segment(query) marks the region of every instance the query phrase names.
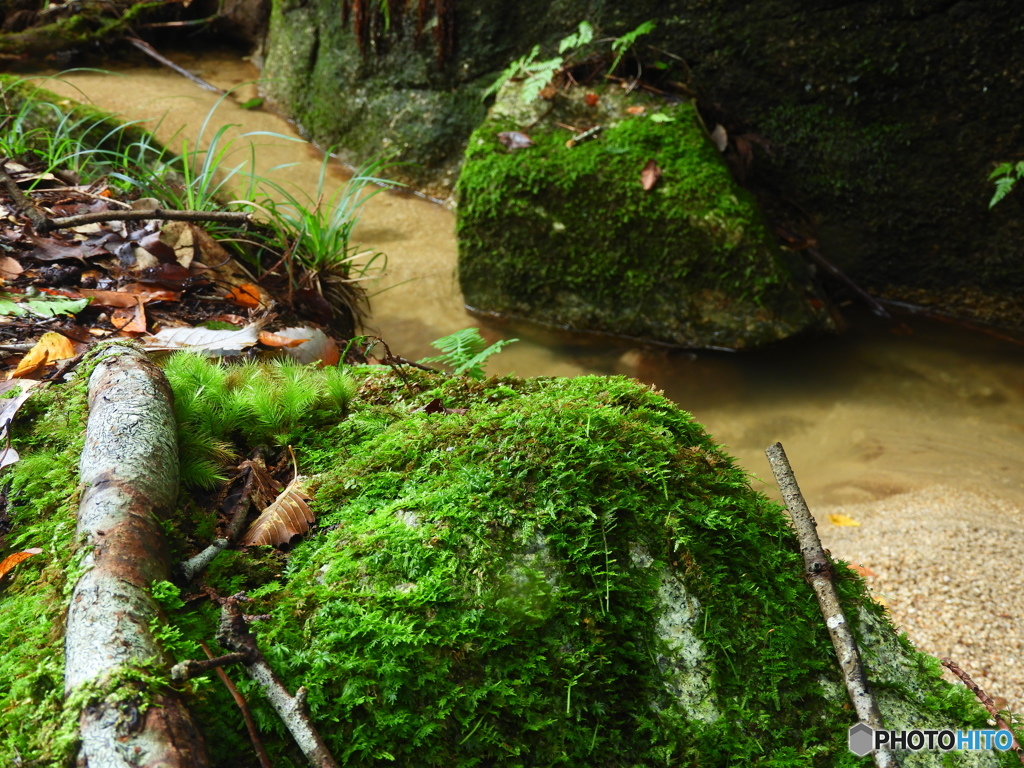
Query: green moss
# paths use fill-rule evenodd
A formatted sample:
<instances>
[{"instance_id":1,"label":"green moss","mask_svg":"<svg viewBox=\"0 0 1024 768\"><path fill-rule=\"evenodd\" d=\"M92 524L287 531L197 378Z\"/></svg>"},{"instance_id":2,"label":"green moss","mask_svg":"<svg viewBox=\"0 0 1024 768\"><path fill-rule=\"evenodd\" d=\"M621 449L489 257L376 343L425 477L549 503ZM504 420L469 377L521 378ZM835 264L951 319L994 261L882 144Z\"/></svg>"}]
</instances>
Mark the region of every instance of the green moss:
<instances>
[{"instance_id":1,"label":"green moss","mask_svg":"<svg viewBox=\"0 0 1024 768\"><path fill-rule=\"evenodd\" d=\"M316 529L282 562L234 554L214 566L207 581L223 595L247 585L256 600L250 610L270 617L253 625L264 653L292 691L306 685L312 714L334 754L346 765L581 765L748 764L768 766L860 765L846 749L845 730L852 722L822 619L802 574L802 559L781 510L750 488L746 477L685 412L631 380L590 377L565 380L494 379L478 382L411 371L407 385L380 367L352 371L362 382L347 419L308 431L295 446L301 471L314 474ZM879 688L917 723L977 723L985 715L902 643L854 574L840 566L839 590L848 615L855 617L872 669L898 669L891 679L879 673ZM242 724L223 691L200 680L193 702L221 764L238 764ZM287 735L253 683L232 675L251 703L277 765L302 765ZM217 624L216 608L203 601L175 616L183 637L210 640ZM467 413L428 414L415 410L435 398Z\"/></svg>"},{"instance_id":2,"label":"green moss","mask_svg":"<svg viewBox=\"0 0 1024 768\"><path fill-rule=\"evenodd\" d=\"M751 196L734 183L721 157L704 134L692 105L667 106L646 99L646 115L626 116L624 99L612 89L597 89L603 106L587 115L580 94L567 96L530 130L535 146L509 153L498 141L499 132L519 129L526 121L509 105L518 95L508 87L488 119L471 137L458 190L459 277L468 304L474 308L570 328L633 336L687 346L748 347L829 324L806 298L814 293L803 272L774 246ZM595 138L566 148L569 133L554 123L601 124L605 129ZM662 176L649 192L641 186L641 173L649 161L657 163Z\"/></svg>"},{"instance_id":3,"label":"green moss","mask_svg":"<svg viewBox=\"0 0 1024 768\"><path fill-rule=\"evenodd\" d=\"M37 390L22 408L12 427L12 442L23 458L3 471L4 500L11 527L4 554L36 546L45 550L16 566L0 586L0 634L4 639L4 652L0 658L0 690L4 691L4 704L0 709L0 764L71 765L76 742L77 709L67 710L63 700L63 627L66 604L77 573L74 542L78 496L78 461L83 443L86 410L84 382Z\"/></svg>"}]
</instances>

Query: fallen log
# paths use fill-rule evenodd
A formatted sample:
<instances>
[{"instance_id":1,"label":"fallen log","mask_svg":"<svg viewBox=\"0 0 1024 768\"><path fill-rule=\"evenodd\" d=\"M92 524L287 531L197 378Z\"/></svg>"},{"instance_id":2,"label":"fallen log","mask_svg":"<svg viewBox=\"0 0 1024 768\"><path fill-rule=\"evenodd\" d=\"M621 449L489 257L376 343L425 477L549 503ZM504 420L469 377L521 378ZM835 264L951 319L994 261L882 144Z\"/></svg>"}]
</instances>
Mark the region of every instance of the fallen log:
<instances>
[{"instance_id":1,"label":"fallen log","mask_svg":"<svg viewBox=\"0 0 1024 768\"><path fill-rule=\"evenodd\" d=\"M152 676L166 674L170 666L151 629L161 621L159 607L151 593L151 584L169 579L170 566L160 521L174 511L178 482L177 442L170 390L162 372L134 347L112 343L97 353L98 362L89 380L89 418L80 467L83 490L76 531L85 551L84 570L74 589L67 619L65 643L65 698L81 708L79 765L112 768L146 765L188 768L204 768L209 764L201 735L179 695L168 687L152 692Z\"/></svg>"}]
</instances>

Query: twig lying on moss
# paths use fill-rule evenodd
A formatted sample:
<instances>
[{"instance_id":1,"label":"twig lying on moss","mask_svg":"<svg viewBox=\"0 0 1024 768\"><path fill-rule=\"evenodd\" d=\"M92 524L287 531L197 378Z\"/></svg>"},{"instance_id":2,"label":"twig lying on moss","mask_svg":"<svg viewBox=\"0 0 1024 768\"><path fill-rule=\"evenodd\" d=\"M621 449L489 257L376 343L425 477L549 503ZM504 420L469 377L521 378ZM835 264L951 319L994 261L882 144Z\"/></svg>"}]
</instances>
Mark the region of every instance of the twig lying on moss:
<instances>
[{"instance_id":1,"label":"twig lying on moss","mask_svg":"<svg viewBox=\"0 0 1024 768\"><path fill-rule=\"evenodd\" d=\"M221 667L216 667L215 671L219 678L231 694L242 714L246 724L250 739L256 752L262 768L272 768L272 764L266 752L250 710L245 699L234 684ZM214 659L213 655L206 643L199 643L209 659Z\"/></svg>"},{"instance_id":2,"label":"twig lying on moss","mask_svg":"<svg viewBox=\"0 0 1024 768\"><path fill-rule=\"evenodd\" d=\"M257 647L255 638L249 631L239 603L247 599L243 594L225 598L222 608L221 623L216 639L224 647L243 654L247 660L243 662L250 677L261 686L267 699L290 732L312 768L339 768L313 725L305 706L307 691L301 686L294 696L289 693L272 670Z\"/></svg>"},{"instance_id":3,"label":"twig lying on moss","mask_svg":"<svg viewBox=\"0 0 1024 768\"><path fill-rule=\"evenodd\" d=\"M816 530L816 524L805 502L781 443L777 442L765 450L766 454L792 519L805 564L805 574L815 592L842 671L845 684L859 720L877 731L884 728L882 717L876 701L870 690L861 662L858 647L842 610L833 581L833 564L823 548ZM880 747L872 752L877 768L891 768L899 765L893 752Z\"/></svg>"},{"instance_id":4,"label":"twig lying on moss","mask_svg":"<svg viewBox=\"0 0 1024 768\"><path fill-rule=\"evenodd\" d=\"M185 211L156 208L152 210L108 211L82 214L45 220L41 225L36 225L36 230L41 233L61 228L67 228L92 223L101 223L113 221L134 221L158 219L163 220L174 220L198 222L209 221L242 225L250 220L250 214L245 212L207 211Z\"/></svg>"},{"instance_id":5,"label":"twig lying on moss","mask_svg":"<svg viewBox=\"0 0 1024 768\"><path fill-rule=\"evenodd\" d=\"M973 692L995 721L998 727L1011 733L1012 740L1010 748L1016 753L1020 761L1024 766L1024 751L1009 726L1001 716L992 698L963 670L954 662L947 658L941 658L940 663L960 679Z\"/></svg>"}]
</instances>

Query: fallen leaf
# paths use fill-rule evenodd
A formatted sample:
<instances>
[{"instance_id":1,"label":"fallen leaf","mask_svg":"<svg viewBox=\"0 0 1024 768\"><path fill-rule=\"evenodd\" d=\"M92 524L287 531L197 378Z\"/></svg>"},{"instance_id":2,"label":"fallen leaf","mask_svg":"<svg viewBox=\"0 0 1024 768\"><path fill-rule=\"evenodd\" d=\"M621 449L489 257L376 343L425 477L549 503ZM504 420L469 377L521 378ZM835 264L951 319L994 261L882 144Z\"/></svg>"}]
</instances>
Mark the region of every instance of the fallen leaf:
<instances>
[{"instance_id":1,"label":"fallen leaf","mask_svg":"<svg viewBox=\"0 0 1024 768\"><path fill-rule=\"evenodd\" d=\"M73 344L70 339L57 332L46 332L36 344L23 358L14 371L9 374L9 379L22 378L36 372L50 363L60 360L75 357L76 353Z\"/></svg>"},{"instance_id":2,"label":"fallen leaf","mask_svg":"<svg viewBox=\"0 0 1024 768\"><path fill-rule=\"evenodd\" d=\"M497 134L498 141L511 150L516 150L526 148L534 145L533 140L527 135L519 131L505 131Z\"/></svg>"},{"instance_id":3,"label":"fallen leaf","mask_svg":"<svg viewBox=\"0 0 1024 768\"><path fill-rule=\"evenodd\" d=\"M308 341L310 337L302 338L292 338L267 331L261 331L259 335L259 342L265 346L274 347L296 347Z\"/></svg>"},{"instance_id":4,"label":"fallen leaf","mask_svg":"<svg viewBox=\"0 0 1024 768\"><path fill-rule=\"evenodd\" d=\"M147 324L142 296L135 295L135 306L131 308L118 308L111 316L111 324L123 334L146 333L147 329Z\"/></svg>"},{"instance_id":5,"label":"fallen leaf","mask_svg":"<svg viewBox=\"0 0 1024 768\"><path fill-rule=\"evenodd\" d=\"M541 89L539 95L543 100L548 101L552 99L557 95L558 91L554 86L548 85Z\"/></svg>"},{"instance_id":6,"label":"fallen leaf","mask_svg":"<svg viewBox=\"0 0 1024 768\"><path fill-rule=\"evenodd\" d=\"M585 104L589 107L595 107L599 102L599 96L595 93L589 92L585 94L584 99Z\"/></svg>"},{"instance_id":7,"label":"fallen leaf","mask_svg":"<svg viewBox=\"0 0 1024 768\"><path fill-rule=\"evenodd\" d=\"M20 461L20 454L12 447L6 447L0 451L0 469Z\"/></svg>"},{"instance_id":8,"label":"fallen leaf","mask_svg":"<svg viewBox=\"0 0 1024 768\"><path fill-rule=\"evenodd\" d=\"M196 245L192 227L188 222L180 221L167 221L160 231L160 240L173 250L174 257L178 264L186 268L190 267L195 255Z\"/></svg>"},{"instance_id":9,"label":"fallen leaf","mask_svg":"<svg viewBox=\"0 0 1024 768\"><path fill-rule=\"evenodd\" d=\"M845 527L858 527L862 524L860 522L844 514L829 514L828 516L830 521L833 525Z\"/></svg>"},{"instance_id":10,"label":"fallen leaf","mask_svg":"<svg viewBox=\"0 0 1024 768\"><path fill-rule=\"evenodd\" d=\"M245 283L234 287L228 292L226 298L241 306L248 308L260 308L265 306L261 294L260 289L254 285L249 283Z\"/></svg>"},{"instance_id":11,"label":"fallen leaf","mask_svg":"<svg viewBox=\"0 0 1024 768\"><path fill-rule=\"evenodd\" d=\"M304 327L295 327L277 330L274 335L294 339L303 339L303 343L293 347L283 347L282 352L303 364L309 364L317 362L324 366L336 366L340 359L340 352L335 341L319 329Z\"/></svg>"},{"instance_id":12,"label":"fallen leaf","mask_svg":"<svg viewBox=\"0 0 1024 768\"><path fill-rule=\"evenodd\" d=\"M17 565L31 556L44 552L41 548L31 548L14 553L5 558L0 564L0 578L2 578Z\"/></svg>"},{"instance_id":13,"label":"fallen leaf","mask_svg":"<svg viewBox=\"0 0 1024 768\"><path fill-rule=\"evenodd\" d=\"M850 563L849 566L851 570L852 570L862 577L877 576L877 574L871 569L864 566Z\"/></svg>"},{"instance_id":14,"label":"fallen leaf","mask_svg":"<svg viewBox=\"0 0 1024 768\"><path fill-rule=\"evenodd\" d=\"M712 140L719 152L723 152L726 150L728 143L728 135L726 130L722 125L717 124L710 134Z\"/></svg>"},{"instance_id":15,"label":"fallen leaf","mask_svg":"<svg viewBox=\"0 0 1024 768\"><path fill-rule=\"evenodd\" d=\"M136 296L125 292L88 289L80 289L80 293L84 296L92 299L95 304L106 307L115 308L130 308L136 305Z\"/></svg>"},{"instance_id":16,"label":"fallen leaf","mask_svg":"<svg viewBox=\"0 0 1024 768\"><path fill-rule=\"evenodd\" d=\"M644 190L649 191L653 188L662 175L662 171L655 161L651 158L645 165L641 173L641 182Z\"/></svg>"},{"instance_id":17,"label":"fallen leaf","mask_svg":"<svg viewBox=\"0 0 1024 768\"><path fill-rule=\"evenodd\" d=\"M15 278L23 272L23 268L18 261L8 256L0 257L0 278L7 280Z\"/></svg>"},{"instance_id":18,"label":"fallen leaf","mask_svg":"<svg viewBox=\"0 0 1024 768\"><path fill-rule=\"evenodd\" d=\"M21 391L16 397L0 400L1 407L0 409L0 434L6 433L7 428L19 409L32 393L35 387L49 383L31 380L0 381L0 393L3 393L15 387L20 387ZM1 467L18 461L18 454L14 449L8 447L3 452L0 462Z\"/></svg>"},{"instance_id":19,"label":"fallen leaf","mask_svg":"<svg viewBox=\"0 0 1024 768\"><path fill-rule=\"evenodd\" d=\"M306 533L314 519L313 514L306 503L310 497L304 486L304 478L297 475L281 493L274 502L264 509L260 516L255 520L239 543L244 546L257 545L267 545L278 546L288 543L294 536Z\"/></svg>"},{"instance_id":20,"label":"fallen leaf","mask_svg":"<svg viewBox=\"0 0 1024 768\"><path fill-rule=\"evenodd\" d=\"M86 263L81 247L77 245L73 246L67 246L52 238L44 238L29 234L27 237L37 248L28 254L41 261L52 261L68 259L74 259Z\"/></svg>"},{"instance_id":21,"label":"fallen leaf","mask_svg":"<svg viewBox=\"0 0 1024 768\"><path fill-rule=\"evenodd\" d=\"M646 107L642 105L632 105L634 106L627 107L626 111L628 114L635 115L644 114Z\"/></svg>"},{"instance_id":22,"label":"fallen leaf","mask_svg":"<svg viewBox=\"0 0 1024 768\"><path fill-rule=\"evenodd\" d=\"M244 349L254 346L258 341L258 333L266 321L261 321L237 330L217 330L199 327L166 328L151 336L139 340L146 349L166 351L187 350L202 352L215 356L235 354Z\"/></svg>"}]
</instances>

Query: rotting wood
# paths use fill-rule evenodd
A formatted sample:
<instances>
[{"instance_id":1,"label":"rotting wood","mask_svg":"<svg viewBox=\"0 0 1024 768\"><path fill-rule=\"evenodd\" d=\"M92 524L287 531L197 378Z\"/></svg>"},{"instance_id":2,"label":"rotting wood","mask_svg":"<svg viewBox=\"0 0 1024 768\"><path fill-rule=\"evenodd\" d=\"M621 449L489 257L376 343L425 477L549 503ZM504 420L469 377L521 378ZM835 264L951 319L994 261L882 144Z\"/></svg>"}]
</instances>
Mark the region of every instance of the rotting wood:
<instances>
[{"instance_id":1,"label":"rotting wood","mask_svg":"<svg viewBox=\"0 0 1024 768\"><path fill-rule=\"evenodd\" d=\"M150 628L160 620L159 609L150 591L152 583L168 579L169 564L160 520L173 512L178 484L177 444L170 389L161 371L137 348L112 343L97 353L99 361L89 380L89 420L79 469L84 489L79 510L77 532L85 552L83 574L75 585L68 614L65 643L65 696L85 702L79 718L81 744L78 764L108 768L159 765L168 768L204 768L209 764L201 734L180 697L171 689L148 693L132 678L137 669L152 675L166 670L166 659Z\"/></svg>"},{"instance_id":2,"label":"rotting wood","mask_svg":"<svg viewBox=\"0 0 1024 768\"><path fill-rule=\"evenodd\" d=\"M848 694L860 721L878 731L884 728L881 712L868 684L856 642L842 609L833 581L834 567L823 547L816 530L816 523L805 502L781 443L777 442L765 451L792 520L805 564L805 574L814 590L839 662ZM877 768L898 768L899 764L893 752L880 747L872 753Z\"/></svg>"}]
</instances>

